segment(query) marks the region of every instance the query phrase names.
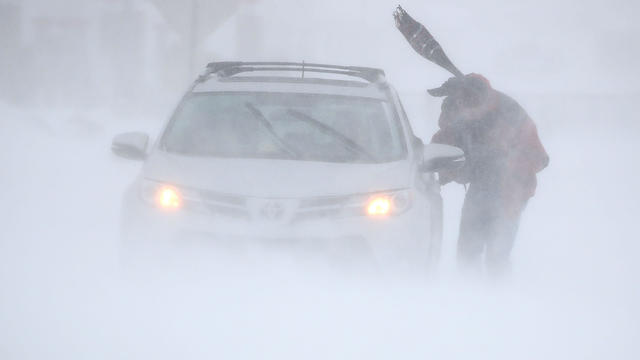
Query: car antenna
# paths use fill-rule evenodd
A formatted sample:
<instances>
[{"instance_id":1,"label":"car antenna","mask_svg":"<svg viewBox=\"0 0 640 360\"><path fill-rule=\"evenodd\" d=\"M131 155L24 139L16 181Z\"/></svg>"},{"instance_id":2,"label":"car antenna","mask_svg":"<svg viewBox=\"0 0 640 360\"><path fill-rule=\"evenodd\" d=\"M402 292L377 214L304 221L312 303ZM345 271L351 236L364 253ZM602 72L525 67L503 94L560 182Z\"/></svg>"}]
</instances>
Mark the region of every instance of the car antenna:
<instances>
[{"instance_id":1,"label":"car antenna","mask_svg":"<svg viewBox=\"0 0 640 360\"><path fill-rule=\"evenodd\" d=\"M305 63L303 59L302 64L302 71L301 78L304 79Z\"/></svg>"}]
</instances>

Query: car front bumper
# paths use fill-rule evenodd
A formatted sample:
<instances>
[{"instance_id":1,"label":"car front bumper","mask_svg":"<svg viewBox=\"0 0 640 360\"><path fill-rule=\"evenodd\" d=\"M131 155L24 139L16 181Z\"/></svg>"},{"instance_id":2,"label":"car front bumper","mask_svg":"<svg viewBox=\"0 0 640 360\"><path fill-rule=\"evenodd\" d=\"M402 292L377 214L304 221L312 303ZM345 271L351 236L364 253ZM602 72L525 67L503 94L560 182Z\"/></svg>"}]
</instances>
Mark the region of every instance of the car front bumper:
<instances>
[{"instance_id":1,"label":"car front bumper","mask_svg":"<svg viewBox=\"0 0 640 360\"><path fill-rule=\"evenodd\" d=\"M137 249L147 253L162 251L177 253L186 249L190 251L203 251L213 248L253 248L299 250L319 254L347 254L351 256L368 256L382 262L404 259L408 257L423 259L433 255L434 243L440 241L434 237L433 213L439 211L437 205L423 198L416 199L412 207L402 214L380 218L364 216L339 217L331 216L324 218L297 222L283 221L272 221L261 219L235 219L181 210L171 212L159 209L143 201L132 192L125 196L122 222L124 247Z\"/></svg>"}]
</instances>

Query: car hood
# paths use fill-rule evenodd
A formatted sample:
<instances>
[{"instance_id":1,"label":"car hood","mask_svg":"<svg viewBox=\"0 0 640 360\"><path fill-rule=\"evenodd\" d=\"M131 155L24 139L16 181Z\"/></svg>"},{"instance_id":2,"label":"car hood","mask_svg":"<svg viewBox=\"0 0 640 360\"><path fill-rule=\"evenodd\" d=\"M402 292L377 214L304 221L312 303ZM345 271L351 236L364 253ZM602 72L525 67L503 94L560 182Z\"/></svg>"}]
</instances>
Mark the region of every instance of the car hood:
<instances>
[{"instance_id":1,"label":"car hood","mask_svg":"<svg viewBox=\"0 0 640 360\"><path fill-rule=\"evenodd\" d=\"M155 151L146 162L142 175L148 179L183 186L224 193L258 197L307 197L345 195L389 190L409 187L411 183L411 165L407 160L378 164L354 164L265 159L227 159L183 156L159 151Z\"/></svg>"}]
</instances>

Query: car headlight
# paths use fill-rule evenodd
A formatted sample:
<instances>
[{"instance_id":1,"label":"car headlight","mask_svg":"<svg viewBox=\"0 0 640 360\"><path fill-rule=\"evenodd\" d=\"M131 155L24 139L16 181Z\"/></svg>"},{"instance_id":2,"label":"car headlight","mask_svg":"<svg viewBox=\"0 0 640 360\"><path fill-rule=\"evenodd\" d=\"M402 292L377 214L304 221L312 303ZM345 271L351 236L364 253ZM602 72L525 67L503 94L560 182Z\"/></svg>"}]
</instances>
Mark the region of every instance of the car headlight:
<instances>
[{"instance_id":1,"label":"car headlight","mask_svg":"<svg viewBox=\"0 0 640 360\"><path fill-rule=\"evenodd\" d=\"M371 217L383 217L400 214L408 210L412 204L411 192L408 190L402 190L391 192L378 194L371 196L365 206L366 214Z\"/></svg>"},{"instance_id":2,"label":"car headlight","mask_svg":"<svg viewBox=\"0 0 640 360\"><path fill-rule=\"evenodd\" d=\"M175 211L180 209L183 207L184 201L183 195L180 189L173 185L160 183L155 181L143 180L140 191L141 198L146 202L160 209L168 211Z\"/></svg>"}]
</instances>

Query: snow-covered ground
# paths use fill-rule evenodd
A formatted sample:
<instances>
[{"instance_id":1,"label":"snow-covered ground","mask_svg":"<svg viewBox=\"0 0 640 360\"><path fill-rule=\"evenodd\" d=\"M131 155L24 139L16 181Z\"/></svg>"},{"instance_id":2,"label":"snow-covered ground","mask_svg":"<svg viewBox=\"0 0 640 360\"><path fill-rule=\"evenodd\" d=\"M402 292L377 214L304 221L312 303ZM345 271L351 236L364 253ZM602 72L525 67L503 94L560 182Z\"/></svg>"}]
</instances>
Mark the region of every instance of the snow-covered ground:
<instances>
[{"instance_id":1,"label":"snow-covered ground","mask_svg":"<svg viewBox=\"0 0 640 360\"><path fill-rule=\"evenodd\" d=\"M530 101L530 112L572 118L541 134L553 161L540 177L540 190L527 209L514 255L515 269L511 279L498 283L460 277L455 271L454 256L457 216L463 195L461 187L444 188L447 212L444 261L435 279L408 273L393 274L292 262L285 257L268 257L263 261L240 261L222 256L211 260L212 265L183 272L162 272L134 279L123 277L117 266L116 228L120 194L140 165L111 156L108 145L112 134L125 129L127 121L107 121L115 115L98 111L82 113L37 111L2 107L0 143L2 206L0 210L0 356L7 359L38 358L280 358L473 358L634 359L639 355L640 293L636 217L640 214L637 201L638 165L634 158L638 151L636 127L629 121L629 131L613 126L608 117L632 114L635 99L620 97L615 100L575 97L568 102L539 98ZM608 112L615 107L620 114Z\"/></svg>"}]
</instances>

